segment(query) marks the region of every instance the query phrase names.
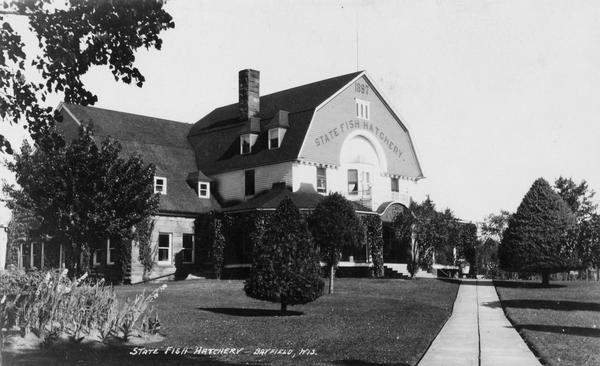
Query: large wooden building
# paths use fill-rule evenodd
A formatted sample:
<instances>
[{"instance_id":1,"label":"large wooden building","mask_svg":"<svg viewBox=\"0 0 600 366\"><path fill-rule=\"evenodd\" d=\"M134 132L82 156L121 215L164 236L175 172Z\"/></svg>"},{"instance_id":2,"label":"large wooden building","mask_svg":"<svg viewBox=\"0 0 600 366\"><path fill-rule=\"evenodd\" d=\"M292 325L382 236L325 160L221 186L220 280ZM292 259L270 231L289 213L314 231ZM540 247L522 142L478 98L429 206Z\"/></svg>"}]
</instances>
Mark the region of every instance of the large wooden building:
<instances>
[{"instance_id":1,"label":"large wooden building","mask_svg":"<svg viewBox=\"0 0 600 366\"><path fill-rule=\"evenodd\" d=\"M357 72L324 80L263 96L259 94L259 71L243 70L239 72L239 102L217 108L193 124L177 122L92 107L64 104L60 106L64 119L60 127L67 137L76 137L79 124L93 123L96 138L112 137L121 143L124 154L140 154L145 161L156 165L155 192L160 194L160 206L151 240L154 246L155 264L151 272L144 275L151 278L175 272L178 254L181 262L191 270L207 263L210 250L198 235L198 217L213 212L239 217L251 213L273 211L283 197L290 196L302 210L310 210L328 193L339 192L354 203L357 213L379 217L384 223L384 244L383 259L387 264L406 262L406 252L386 227L396 213L408 205L413 187L423 175L408 129L365 71ZM237 235L237 242L228 242L225 249L224 271L249 266L250 235ZM107 242L94 250L93 259L96 269L110 276L115 243ZM343 254L341 267L370 267L370 251L366 248L361 251ZM141 281L143 270L133 244L131 282Z\"/></svg>"}]
</instances>

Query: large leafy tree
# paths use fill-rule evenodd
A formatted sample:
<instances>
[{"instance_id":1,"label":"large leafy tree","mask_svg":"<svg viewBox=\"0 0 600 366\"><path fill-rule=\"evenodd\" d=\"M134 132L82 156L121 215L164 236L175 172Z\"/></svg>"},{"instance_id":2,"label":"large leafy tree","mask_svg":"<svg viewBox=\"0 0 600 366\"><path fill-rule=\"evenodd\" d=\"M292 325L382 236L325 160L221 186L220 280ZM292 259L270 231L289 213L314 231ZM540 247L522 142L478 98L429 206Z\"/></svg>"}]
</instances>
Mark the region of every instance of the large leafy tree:
<instances>
[{"instance_id":1,"label":"large leafy tree","mask_svg":"<svg viewBox=\"0 0 600 366\"><path fill-rule=\"evenodd\" d=\"M584 180L577 184L570 178L564 178L561 176L554 182L554 188L559 195L564 200L575 215L577 219L578 223L590 219L597 209L597 204L595 204L593 200L595 193L594 191L590 189L586 181Z\"/></svg>"},{"instance_id":2,"label":"large leafy tree","mask_svg":"<svg viewBox=\"0 0 600 366\"><path fill-rule=\"evenodd\" d=\"M585 267L595 267L600 276L600 215L595 213L591 215L589 219L584 221L579 224L577 242L578 240L578 248ZM598 277L599 281L600 277Z\"/></svg>"},{"instance_id":3,"label":"large leafy tree","mask_svg":"<svg viewBox=\"0 0 600 366\"><path fill-rule=\"evenodd\" d=\"M455 225L455 218L450 210L446 210L442 212L437 211L434 203L428 196L422 203L411 202L410 208L394 218L394 226L396 231L396 235L402 240L411 240L411 258L408 264L408 269L412 278L419 268L430 268L434 259L434 254L437 262L445 264L453 264L453 250L454 246L451 235L453 229Z\"/></svg>"},{"instance_id":4,"label":"large leafy tree","mask_svg":"<svg viewBox=\"0 0 600 366\"><path fill-rule=\"evenodd\" d=\"M141 87L146 79L134 65L135 51L141 48L161 48L162 41L159 37L160 32L174 26L171 16L163 10L163 0L67 0L65 6L58 7L50 0L4 0L0 12L0 118L9 123L24 123L35 140L52 132L51 126L61 117L52 107L43 105L48 95L58 92L64 94L64 101L84 105L93 105L97 100L97 96L85 87L81 78L92 66L108 66L114 78L128 84L132 82ZM30 30L38 37L39 55L27 57L21 36L12 26L10 20L16 17L26 17ZM0 151L12 153L12 149L8 141L0 133ZM43 82L39 82L32 71L32 67L40 72Z\"/></svg>"},{"instance_id":5,"label":"large leafy tree","mask_svg":"<svg viewBox=\"0 0 600 366\"><path fill-rule=\"evenodd\" d=\"M329 272L329 294L333 293L334 289L334 284L335 270L339 262L341 256L342 248L347 247L360 247L363 237L363 231L359 220L350 202L339 193L333 193L321 200L314 210L309 218L309 224L310 230L317 245L320 248L322 257L328 268Z\"/></svg>"},{"instance_id":6,"label":"large leafy tree","mask_svg":"<svg viewBox=\"0 0 600 366\"><path fill-rule=\"evenodd\" d=\"M511 216L507 229L504 233L498 254L501 268L508 271L523 272L533 272L542 274L542 284L549 284L549 274L580 267L581 262L575 241L572 234L576 227L576 219L570 208L558 194L554 192L546 180L539 178L533 184L523 199L515 214Z\"/></svg>"},{"instance_id":7,"label":"large leafy tree","mask_svg":"<svg viewBox=\"0 0 600 366\"><path fill-rule=\"evenodd\" d=\"M490 214L485 218L481 228L481 233L482 235L477 247L477 258L478 270L482 272L485 275L491 277L495 275L499 266L498 253L498 248L503 237L504 231L506 230L511 214L507 210L502 210L498 213L494 213Z\"/></svg>"},{"instance_id":8,"label":"large leafy tree","mask_svg":"<svg viewBox=\"0 0 600 366\"><path fill-rule=\"evenodd\" d=\"M478 268L477 253L477 248L479 244L477 236L477 229L476 225L472 223L454 222L451 236L455 238L454 244L458 251L459 257L464 258L469 264L469 276L476 276Z\"/></svg>"},{"instance_id":9,"label":"large leafy tree","mask_svg":"<svg viewBox=\"0 0 600 366\"><path fill-rule=\"evenodd\" d=\"M262 236L253 251L253 262L250 275L244 286L245 291L248 296L262 300L281 303L281 312L286 313L288 305L304 304L313 301L322 295L324 285L320 275L320 267L318 251L314 245L306 223L299 211L290 198L285 198L279 205Z\"/></svg>"},{"instance_id":10,"label":"large leafy tree","mask_svg":"<svg viewBox=\"0 0 600 366\"><path fill-rule=\"evenodd\" d=\"M589 188L587 183L584 179L577 185L572 178L564 178L561 176L555 181L554 188L555 190L567 204L575 215L578 223L576 237L578 247L583 263L586 268L593 267L600 268L600 216L596 213L598 205L593 200L595 192Z\"/></svg>"},{"instance_id":11,"label":"large leafy tree","mask_svg":"<svg viewBox=\"0 0 600 366\"><path fill-rule=\"evenodd\" d=\"M98 145L94 140L91 129L81 126L79 138L69 143L41 143L35 151L25 142L19 154L15 154L13 162L8 164L8 168L15 174L18 186L5 186L4 190L9 198L7 205L14 212L26 212L37 221L36 228L28 233L47 242L50 248L60 243L70 244L71 255L67 265L77 273L88 269L90 249L99 240L112 236L130 240L133 235L133 227L156 212L158 205L158 198L153 191L154 166L145 164L140 157L133 156L126 159L120 156L120 144L108 138ZM56 135L50 135L41 139L56 139Z\"/></svg>"}]
</instances>

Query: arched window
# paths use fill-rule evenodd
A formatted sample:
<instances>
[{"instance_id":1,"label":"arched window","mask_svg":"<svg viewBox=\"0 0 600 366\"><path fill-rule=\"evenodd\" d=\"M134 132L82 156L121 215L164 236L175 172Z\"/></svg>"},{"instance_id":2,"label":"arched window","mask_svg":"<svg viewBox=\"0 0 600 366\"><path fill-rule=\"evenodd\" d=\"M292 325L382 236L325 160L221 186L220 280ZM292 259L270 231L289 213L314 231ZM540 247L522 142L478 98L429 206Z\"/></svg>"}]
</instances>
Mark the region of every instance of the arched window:
<instances>
[{"instance_id":1,"label":"arched window","mask_svg":"<svg viewBox=\"0 0 600 366\"><path fill-rule=\"evenodd\" d=\"M350 164L363 164L375 166L379 167L379 158L375 148L369 140L363 136L358 135L352 138L344 143L341 153L341 165Z\"/></svg>"}]
</instances>

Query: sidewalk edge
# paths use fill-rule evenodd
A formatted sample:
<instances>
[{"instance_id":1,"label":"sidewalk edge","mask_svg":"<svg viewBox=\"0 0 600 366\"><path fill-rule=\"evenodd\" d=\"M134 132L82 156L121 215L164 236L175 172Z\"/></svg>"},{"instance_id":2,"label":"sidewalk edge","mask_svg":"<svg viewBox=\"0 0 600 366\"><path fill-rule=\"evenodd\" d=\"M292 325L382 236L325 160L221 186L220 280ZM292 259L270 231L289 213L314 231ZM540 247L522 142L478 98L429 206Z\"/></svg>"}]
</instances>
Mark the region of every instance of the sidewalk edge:
<instances>
[{"instance_id":1,"label":"sidewalk edge","mask_svg":"<svg viewBox=\"0 0 600 366\"><path fill-rule=\"evenodd\" d=\"M459 285L458 287L457 285L455 296L455 300L452 304L451 308L450 309L450 313L448 317L440 327L436 333L435 337L431 340L425 350L421 355L415 365L419 365L422 360L429 350L435 340L439 335L439 334L451 317L454 311L454 308L458 294L459 289L462 284L462 282L459 278L457 281ZM437 277L436 280L440 280Z\"/></svg>"},{"instance_id":2,"label":"sidewalk edge","mask_svg":"<svg viewBox=\"0 0 600 366\"><path fill-rule=\"evenodd\" d=\"M507 318L511 325L517 332L523 341L538 360L543 366L548 366L550 365L547 360L543 357L541 355L534 345L529 342L523 335L518 327L512 319L507 312L505 307L503 303L495 283L496 283L495 278L492 282L494 286L494 289L501 305L502 310L506 318Z\"/></svg>"}]
</instances>

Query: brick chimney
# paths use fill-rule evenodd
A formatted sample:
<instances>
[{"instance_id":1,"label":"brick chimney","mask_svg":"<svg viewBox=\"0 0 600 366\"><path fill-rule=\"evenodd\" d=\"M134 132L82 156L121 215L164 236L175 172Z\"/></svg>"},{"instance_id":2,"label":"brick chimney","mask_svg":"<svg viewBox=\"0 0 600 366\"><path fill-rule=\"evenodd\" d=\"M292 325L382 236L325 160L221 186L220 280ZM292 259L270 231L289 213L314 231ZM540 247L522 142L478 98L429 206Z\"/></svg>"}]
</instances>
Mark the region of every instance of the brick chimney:
<instances>
[{"instance_id":1,"label":"brick chimney","mask_svg":"<svg viewBox=\"0 0 600 366\"><path fill-rule=\"evenodd\" d=\"M239 104L240 120L248 120L259 112L260 108L260 96L259 92L260 76L260 71L250 69L247 69L239 71Z\"/></svg>"}]
</instances>

